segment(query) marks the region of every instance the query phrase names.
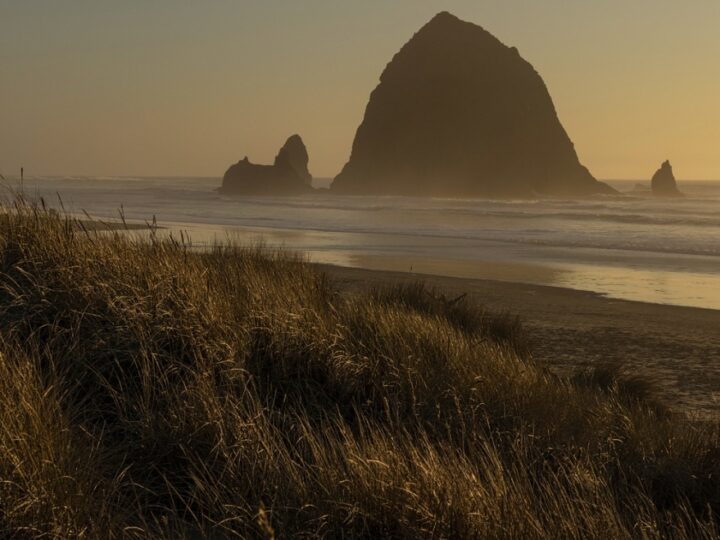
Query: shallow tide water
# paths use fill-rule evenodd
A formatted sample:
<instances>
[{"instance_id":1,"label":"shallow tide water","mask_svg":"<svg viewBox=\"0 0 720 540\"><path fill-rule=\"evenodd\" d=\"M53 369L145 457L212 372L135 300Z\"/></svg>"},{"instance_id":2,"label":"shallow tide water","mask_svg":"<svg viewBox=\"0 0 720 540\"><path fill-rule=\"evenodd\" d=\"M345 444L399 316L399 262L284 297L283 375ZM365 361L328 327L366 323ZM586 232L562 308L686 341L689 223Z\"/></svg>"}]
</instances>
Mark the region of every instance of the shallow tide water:
<instances>
[{"instance_id":1,"label":"shallow tide water","mask_svg":"<svg viewBox=\"0 0 720 540\"><path fill-rule=\"evenodd\" d=\"M616 298L716 309L720 309L720 182L681 182L680 187L688 196L677 200L655 199L645 192L632 191L636 182L611 182L622 194L584 199L515 200L511 201L398 197L346 197L321 193L299 197L228 197L217 194L218 178L58 178L27 178L21 190L30 197L43 197L48 205L104 219L118 219L120 208L129 221L151 221L155 219L170 232L184 231L198 248L230 240L304 252L311 261L374 269L513 281L588 290ZM9 180L4 185L8 198L20 188L17 181Z\"/></svg>"}]
</instances>

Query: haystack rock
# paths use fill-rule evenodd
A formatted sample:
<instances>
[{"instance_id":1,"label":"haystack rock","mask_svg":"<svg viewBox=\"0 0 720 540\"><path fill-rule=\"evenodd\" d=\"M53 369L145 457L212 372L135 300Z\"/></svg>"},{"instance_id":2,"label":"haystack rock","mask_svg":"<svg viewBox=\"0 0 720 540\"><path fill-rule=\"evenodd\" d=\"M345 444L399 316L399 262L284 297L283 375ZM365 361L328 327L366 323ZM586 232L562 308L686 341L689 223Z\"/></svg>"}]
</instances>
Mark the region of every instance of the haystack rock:
<instances>
[{"instance_id":1,"label":"haystack rock","mask_svg":"<svg viewBox=\"0 0 720 540\"><path fill-rule=\"evenodd\" d=\"M558 118L551 98L541 77L516 49L508 47L482 28L445 12L433 17L395 56L382 74L379 85L372 93L362 122L357 131L350 159L331 186L334 192L353 194L391 194L437 196L485 196L586 195L615 192L611 187L597 181L579 161L573 145Z\"/></svg>"},{"instance_id":2,"label":"haystack rock","mask_svg":"<svg viewBox=\"0 0 720 540\"><path fill-rule=\"evenodd\" d=\"M684 195L678 190L672 167L669 161L665 161L661 166L661 168L656 172L652 178L651 185L653 194L657 196L672 197L680 197Z\"/></svg>"},{"instance_id":3,"label":"haystack rock","mask_svg":"<svg viewBox=\"0 0 720 540\"><path fill-rule=\"evenodd\" d=\"M261 165L251 163L247 157L230 167L225 174L220 192L228 194L265 195L287 195L300 194L312 191L311 183L312 177L308 170L309 157L305 146L299 135L292 135L286 142L277 155L273 165Z\"/></svg>"}]
</instances>

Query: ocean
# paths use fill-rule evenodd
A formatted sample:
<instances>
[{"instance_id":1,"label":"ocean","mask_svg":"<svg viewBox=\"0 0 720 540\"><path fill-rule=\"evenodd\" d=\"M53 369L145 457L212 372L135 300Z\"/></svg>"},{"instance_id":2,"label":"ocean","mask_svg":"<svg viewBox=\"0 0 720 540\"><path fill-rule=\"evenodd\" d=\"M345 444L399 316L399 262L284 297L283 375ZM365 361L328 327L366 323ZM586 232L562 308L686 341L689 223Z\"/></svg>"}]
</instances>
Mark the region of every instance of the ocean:
<instances>
[{"instance_id":1,"label":"ocean","mask_svg":"<svg viewBox=\"0 0 720 540\"><path fill-rule=\"evenodd\" d=\"M42 197L49 206L102 219L118 219L121 209L127 221L156 221L170 233L186 232L198 249L219 242L262 243L268 247L303 252L311 261L363 268L522 282L597 292L612 298L720 309L720 182L680 182L686 198L674 200L657 199L642 191L634 191L635 181L608 182L623 194L584 199L490 200L396 197L335 196L325 192L299 197L257 197L235 198L220 195L216 190L221 181L215 178L26 177L22 190L29 197ZM7 199L20 189L18 180L8 180L2 185Z\"/></svg>"}]
</instances>

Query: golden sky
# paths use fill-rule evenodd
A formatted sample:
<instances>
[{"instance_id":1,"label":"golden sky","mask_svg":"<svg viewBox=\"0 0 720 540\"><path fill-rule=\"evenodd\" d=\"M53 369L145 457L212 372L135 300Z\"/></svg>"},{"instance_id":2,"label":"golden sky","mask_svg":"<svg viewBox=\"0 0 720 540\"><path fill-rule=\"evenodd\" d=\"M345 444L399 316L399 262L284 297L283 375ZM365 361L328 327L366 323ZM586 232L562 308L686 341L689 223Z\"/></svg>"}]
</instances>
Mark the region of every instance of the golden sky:
<instances>
[{"instance_id":1,"label":"golden sky","mask_svg":"<svg viewBox=\"0 0 720 540\"><path fill-rule=\"evenodd\" d=\"M334 176L344 165L370 93L391 56L436 12L446 10L486 28L508 45L513 45L541 73L554 99L559 114L583 161L598 178L648 179L663 159L671 159L679 179L720 179L720 0L393 0L204 0L0 0L0 174L15 174L22 163L30 175L221 176L229 165L248 154L254 162L270 162L288 135L300 132L310 152L310 170L317 177Z\"/></svg>"}]
</instances>

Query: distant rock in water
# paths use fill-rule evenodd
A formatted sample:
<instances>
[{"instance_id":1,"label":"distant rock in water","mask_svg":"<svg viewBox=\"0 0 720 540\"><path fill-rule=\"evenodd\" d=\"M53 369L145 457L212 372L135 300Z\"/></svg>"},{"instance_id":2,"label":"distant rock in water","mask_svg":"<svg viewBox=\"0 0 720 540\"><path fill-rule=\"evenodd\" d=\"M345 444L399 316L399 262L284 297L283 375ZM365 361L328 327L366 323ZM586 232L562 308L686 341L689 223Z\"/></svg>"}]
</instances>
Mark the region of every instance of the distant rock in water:
<instances>
[{"instance_id":1,"label":"distant rock in water","mask_svg":"<svg viewBox=\"0 0 720 540\"><path fill-rule=\"evenodd\" d=\"M333 192L354 194L390 194L444 196L492 196L585 195L616 192L612 188L596 180L579 161L573 145L558 118L552 100L540 75L519 54L517 49L508 47L482 28L445 12L437 15L406 44L387 66L370 98L363 121L357 130L350 159L332 185Z\"/></svg>"},{"instance_id":2,"label":"distant rock in water","mask_svg":"<svg viewBox=\"0 0 720 540\"><path fill-rule=\"evenodd\" d=\"M669 161L665 161L661 166L661 168L652 176L651 186L653 194L657 196L672 197L681 197L684 195L678 190L672 167Z\"/></svg>"},{"instance_id":3,"label":"distant rock in water","mask_svg":"<svg viewBox=\"0 0 720 540\"><path fill-rule=\"evenodd\" d=\"M308 187L312 182L312 177L308 169L309 157L305 146L300 136L298 134L290 136L275 158L274 166L282 170L293 169Z\"/></svg>"},{"instance_id":4,"label":"distant rock in water","mask_svg":"<svg viewBox=\"0 0 720 540\"><path fill-rule=\"evenodd\" d=\"M292 135L286 142L279 152L275 159L274 165L261 165L251 163L247 157L230 167L224 176L220 192L230 194L263 195L289 195L305 193L312 191L311 183L312 177L308 170L309 157L305 145L299 135Z\"/></svg>"}]
</instances>

